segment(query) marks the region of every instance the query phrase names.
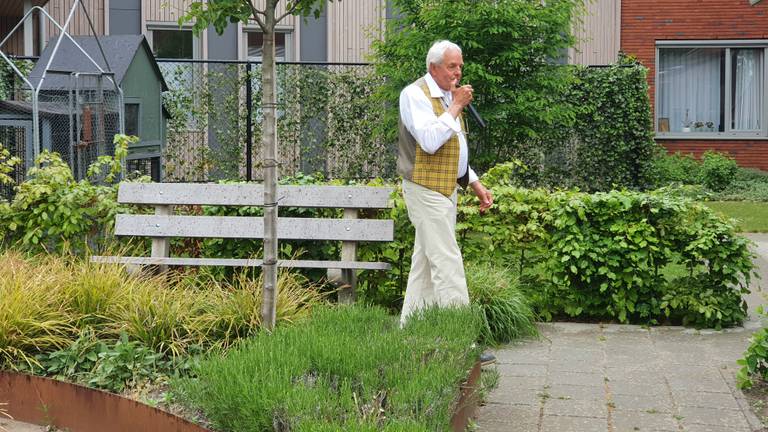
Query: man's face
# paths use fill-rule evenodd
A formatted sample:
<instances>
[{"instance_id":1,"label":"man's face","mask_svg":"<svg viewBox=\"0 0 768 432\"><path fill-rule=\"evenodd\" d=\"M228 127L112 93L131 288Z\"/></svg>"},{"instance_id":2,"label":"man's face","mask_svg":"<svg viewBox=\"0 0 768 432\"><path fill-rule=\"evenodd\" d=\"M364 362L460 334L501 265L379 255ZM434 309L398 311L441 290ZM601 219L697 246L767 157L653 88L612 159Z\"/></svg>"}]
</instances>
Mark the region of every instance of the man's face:
<instances>
[{"instance_id":1,"label":"man's face","mask_svg":"<svg viewBox=\"0 0 768 432\"><path fill-rule=\"evenodd\" d=\"M440 88L446 91L453 89L460 80L462 75L463 59L459 51L453 49L449 49L444 52L442 64L430 64L429 69L430 74L436 82Z\"/></svg>"}]
</instances>

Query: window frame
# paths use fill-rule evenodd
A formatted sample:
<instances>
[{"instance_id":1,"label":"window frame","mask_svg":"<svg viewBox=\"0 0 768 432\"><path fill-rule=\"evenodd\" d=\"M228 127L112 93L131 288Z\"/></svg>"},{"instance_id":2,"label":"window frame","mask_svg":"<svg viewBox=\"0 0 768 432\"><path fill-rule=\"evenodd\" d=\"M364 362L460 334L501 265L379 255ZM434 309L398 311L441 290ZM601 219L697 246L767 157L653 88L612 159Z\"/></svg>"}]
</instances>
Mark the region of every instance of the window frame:
<instances>
[{"instance_id":1,"label":"window frame","mask_svg":"<svg viewBox=\"0 0 768 432\"><path fill-rule=\"evenodd\" d=\"M279 26L275 28L275 33L281 33L285 35L285 60L276 60L282 62L282 61L289 62L294 61L294 53L295 49L294 44L294 31L292 27ZM241 48L240 52L241 60L248 61L248 33L256 32L263 33L260 27L254 24L250 24L242 26L240 33ZM257 61L261 62L262 60Z\"/></svg>"},{"instance_id":2,"label":"window frame","mask_svg":"<svg viewBox=\"0 0 768 432\"><path fill-rule=\"evenodd\" d=\"M147 22L145 36L152 52L154 53L154 31L188 31L192 33L193 47L192 60L198 60L202 58L202 38L195 35L192 31L192 26L188 24L182 25L181 28L178 24L169 22Z\"/></svg>"},{"instance_id":3,"label":"window frame","mask_svg":"<svg viewBox=\"0 0 768 432\"><path fill-rule=\"evenodd\" d=\"M702 139L706 140L719 139L736 139L740 140L749 139L768 139L768 40L764 39L757 40L691 40L687 41L675 40L656 41L655 47L654 90L654 130L656 138L665 139ZM724 105L724 119L725 127L724 132L659 132L660 68L660 58L661 50L674 48L717 48L725 50ZM731 50L743 48L763 49L763 109L761 121L761 129L757 131L740 131L731 129L733 111L732 90L733 79L732 74L732 59Z\"/></svg>"},{"instance_id":4,"label":"window frame","mask_svg":"<svg viewBox=\"0 0 768 432\"><path fill-rule=\"evenodd\" d=\"M142 101L140 98L132 97L124 97L123 106L124 104L124 111L126 113L125 106L130 105L138 105L137 120L137 132L136 137L137 135L140 139L143 135L142 122L142 116L143 112Z\"/></svg>"}]
</instances>

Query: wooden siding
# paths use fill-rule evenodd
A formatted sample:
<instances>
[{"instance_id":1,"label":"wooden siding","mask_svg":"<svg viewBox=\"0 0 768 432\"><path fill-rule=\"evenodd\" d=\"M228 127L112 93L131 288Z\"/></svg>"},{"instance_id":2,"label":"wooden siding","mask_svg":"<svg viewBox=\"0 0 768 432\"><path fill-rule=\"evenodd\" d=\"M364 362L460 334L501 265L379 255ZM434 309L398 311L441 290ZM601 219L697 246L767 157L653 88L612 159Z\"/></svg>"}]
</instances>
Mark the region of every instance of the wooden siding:
<instances>
[{"instance_id":1,"label":"wooden siding","mask_svg":"<svg viewBox=\"0 0 768 432\"><path fill-rule=\"evenodd\" d=\"M183 16L189 8L193 0L142 0L142 6L143 22L158 22L177 23L179 17ZM295 24L295 16L288 16L279 23L279 28L293 28ZM278 5L276 13L278 17L285 12L285 1L281 1ZM256 7L260 9L264 8L264 0L256 0Z\"/></svg>"},{"instance_id":2,"label":"wooden siding","mask_svg":"<svg viewBox=\"0 0 768 432\"><path fill-rule=\"evenodd\" d=\"M82 4L87 8L89 16L98 35L105 35L105 7L104 0L82 0ZM62 26L63 26L73 5L76 0L52 0L44 7L50 15ZM82 9L79 5L75 14L69 27L69 33L74 36L82 36L93 35L86 16ZM57 27L49 21L51 20L46 20L46 36L49 40L60 33Z\"/></svg>"},{"instance_id":3,"label":"wooden siding","mask_svg":"<svg viewBox=\"0 0 768 432\"><path fill-rule=\"evenodd\" d=\"M24 36L23 27L19 27L9 40L5 44L2 48L3 52L15 55L24 55ZM0 35L4 38L19 21L23 17L19 16L15 16L11 17L7 16L0 16Z\"/></svg>"},{"instance_id":4,"label":"wooden siding","mask_svg":"<svg viewBox=\"0 0 768 432\"><path fill-rule=\"evenodd\" d=\"M383 27L385 2L381 0L357 0L351 1L332 2L328 6L328 62L363 62L368 61L366 57L369 52L372 40L381 37Z\"/></svg>"},{"instance_id":5,"label":"wooden siding","mask_svg":"<svg viewBox=\"0 0 768 432\"><path fill-rule=\"evenodd\" d=\"M581 23L574 24L574 33L579 41L576 47L569 49L569 63L573 64L594 65L616 63L620 47L621 23L621 1L615 0L595 0L586 2L586 12Z\"/></svg>"}]
</instances>

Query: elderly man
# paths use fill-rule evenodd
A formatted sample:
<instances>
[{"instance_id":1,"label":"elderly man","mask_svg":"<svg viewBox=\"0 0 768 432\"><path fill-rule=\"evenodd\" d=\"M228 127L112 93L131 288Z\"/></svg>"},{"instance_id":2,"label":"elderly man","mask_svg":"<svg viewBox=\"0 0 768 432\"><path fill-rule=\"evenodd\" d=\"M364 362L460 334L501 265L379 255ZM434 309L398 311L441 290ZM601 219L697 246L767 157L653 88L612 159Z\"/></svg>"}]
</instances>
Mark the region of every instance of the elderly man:
<instances>
[{"instance_id":1,"label":"elderly man","mask_svg":"<svg viewBox=\"0 0 768 432\"><path fill-rule=\"evenodd\" d=\"M403 192L410 219L416 231L412 263L401 316L401 323L405 323L410 314L422 307L432 305L445 306L469 304L469 299L462 258L455 235L457 188L469 185L479 199L481 213L493 204L492 195L482 184L468 163L469 155L466 136L466 126L461 112L472 102L473 92L471 85L458 86L462 75L463 59L461 50L454 42L438 41L430 48L426 60L428 73L404 89L400 95L399 106L400 110L398 172L403 178Z\"/></svg>"}]
</instances>

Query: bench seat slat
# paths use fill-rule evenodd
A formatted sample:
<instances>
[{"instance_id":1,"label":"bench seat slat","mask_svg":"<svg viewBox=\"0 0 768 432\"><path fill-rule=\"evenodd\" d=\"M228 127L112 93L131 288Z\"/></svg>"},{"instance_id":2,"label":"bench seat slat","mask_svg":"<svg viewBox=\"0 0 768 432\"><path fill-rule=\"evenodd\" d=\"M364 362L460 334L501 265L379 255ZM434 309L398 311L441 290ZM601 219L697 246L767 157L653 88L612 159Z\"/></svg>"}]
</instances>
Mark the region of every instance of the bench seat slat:
<instances>
[{"instance_id":1,"label":"bench seat slat","mask_svg":"<svg viewBox=\"0 0 768 432\"><path fill-rule=\"evenodd\" d=\"M216 238L263 238L263 218L257 217L227 216L172 216L150 215L131 215L121 214L116 217L115 234L121 236L172 237ZM393 241L394 222L390 220L355 219L278 218L277 235L281 239L361 241Z\"/></svg>"},{"instance_id":2,"label":"bench seat slat","mask_svg":"<svg viewBox=\"0 0 768 432\"><path fill-rule=\"evenodd\" d=\"M189 266L199 266L203 265L214 266L245 267L259 267L263 264L263 259L232 259L210 258L163 258L141 257L99 256L90 257L93 262L119 264L154 265ZM381 270L390 270L391 264L381 262L339 261L295 260L278 260L278 267L291 268L315 268L338 269Z\"/></svg>"},{"instance_id":3,"label":"bench seat slat","mask_svg":"<svg viewBox=\"0 0 768 432\"><path fill-rule=\"evenodd\" d=\"M125 183L120 186L118 194L118 202L129 204L154 205L202 205L263 206L263 184L210 184L180 183ZM391 207L389 198L394 188L388 187L331 186L278 186L277 193L279 206L286 207L327 208L367 208L378 209Z\"/></svg>"}]
</instances>

